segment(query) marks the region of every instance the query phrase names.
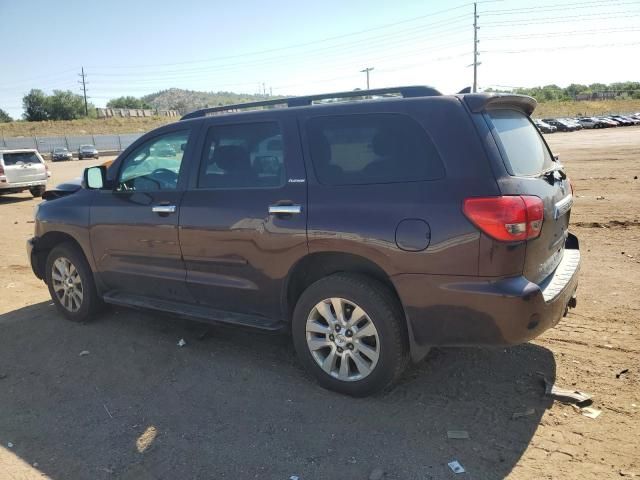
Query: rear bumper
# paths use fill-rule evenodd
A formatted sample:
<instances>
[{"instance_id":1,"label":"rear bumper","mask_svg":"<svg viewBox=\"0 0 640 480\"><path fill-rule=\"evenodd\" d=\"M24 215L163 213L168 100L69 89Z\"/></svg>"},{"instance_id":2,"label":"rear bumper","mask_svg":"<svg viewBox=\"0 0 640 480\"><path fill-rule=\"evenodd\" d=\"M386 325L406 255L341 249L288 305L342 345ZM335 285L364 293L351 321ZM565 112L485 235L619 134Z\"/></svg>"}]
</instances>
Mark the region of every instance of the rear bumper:
<instances>
[{"instance_id":1,"label":"rear bumper","mask_svg":"<svg viewBox=\"0 0 640 480\"><path fill-rule=\"evenodd\" d=\"M10 182L12 183L7 182L5 177L5 181L0 181L0 190L8 190L27 189L36 186L46 186L47 178L40 180L31 181L27 182Z\"/></svg>"},{"instance_id":2,"label":"rear bumper","mask_svg":"<svg viewBox=\"0 0 640 480\"><path fill-rule=\"evenodd\" d=\"M546 330L556 325L570 307L575 306L580 264L580 255L577 237L569 234L563 259L554 272L540 284L535 284L522 276L498 279L435 275L399 275L392 278L407 313L413 350L419 350L429 346L500 345L512 345L522 343L538 336Z\"/></svg>"}]
</instances>

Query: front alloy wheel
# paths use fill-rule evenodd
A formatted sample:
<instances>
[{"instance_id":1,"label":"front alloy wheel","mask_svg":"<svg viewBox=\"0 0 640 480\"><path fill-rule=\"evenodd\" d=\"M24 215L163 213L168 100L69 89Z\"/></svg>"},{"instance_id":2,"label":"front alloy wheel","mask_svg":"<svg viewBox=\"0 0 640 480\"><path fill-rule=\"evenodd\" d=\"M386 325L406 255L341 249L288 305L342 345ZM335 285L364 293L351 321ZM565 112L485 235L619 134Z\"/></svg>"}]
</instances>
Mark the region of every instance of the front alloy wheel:
<instances>
[{"instance_id":1,"label":"front alloy wheel","mask_svg":"<svg viewBox=\"0 0 640 480\"><path fill-rule=\"evenodd\" d=\"M69 259L64 257L59 257L53 262L51 276L53 289L58 300L65 309L72 313L76 312L81 308L84 294L82 280L77 269Z\"/></svg>"},{"instance_id":2,"label":"front alloy wheel","mask_svg":"<svg viewBox=\"0 0 640 480\"><path fill-rule=\"evenodd\" d=\"M307 318L306 329L306 339L309 350L316 363L328 374L342 381L354 381L361 380L368 376L375 368L380 355L380 342L377 329L368 314L360 307L353 302L342 298L334 297L319 301L312 310Z\"/></svg>"}]
</instances>

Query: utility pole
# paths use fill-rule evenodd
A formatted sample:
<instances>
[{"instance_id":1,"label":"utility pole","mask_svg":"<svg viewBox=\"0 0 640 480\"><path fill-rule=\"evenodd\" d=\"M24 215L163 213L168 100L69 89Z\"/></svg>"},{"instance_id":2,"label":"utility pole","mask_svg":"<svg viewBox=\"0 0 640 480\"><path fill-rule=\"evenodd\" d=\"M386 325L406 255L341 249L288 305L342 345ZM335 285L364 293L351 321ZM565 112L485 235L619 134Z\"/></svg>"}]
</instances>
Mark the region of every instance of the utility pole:
<instances>
[{"instance_id":1,"label":"utility pole","mask_svg":"<svg viewBox=\"0 0 640 480\"><path fill-rule=\"evenodd\" d=\"M360 71L362 73L366 73L366 80L367 90L371 89L370 88L370 71L374 70L374 67L368 67Z\"/></svg>"},{"instance_id":2,"label":"utility pole","mask_svg":"<svg viewBox=\"0 0 640 480\"><path fill-rule=\"evenodd\" d=\"M85 110L85 115L88 116L88 104L87 100L86 79L86 75L84 71L83 67L81 67L81 74L78 75L81 77L81 81L77 82L82 85L82 89L84 98Z\"/></svg>"},{"instance_id":3,"label":"utility pole","mask_svg":"<svg viewBox=\"0 0 640 480\"><path fill-rule=\"evenodd\" d=\"M473 88L472 90L474 93L477 92L477 68L480 63L478 61L478 42L477 35L479 28L477 22L478 17L477 12L477 2L474 2L474 21L473 25L474 33L474 45L473 76Z\"/></svg>"}]
</instances>

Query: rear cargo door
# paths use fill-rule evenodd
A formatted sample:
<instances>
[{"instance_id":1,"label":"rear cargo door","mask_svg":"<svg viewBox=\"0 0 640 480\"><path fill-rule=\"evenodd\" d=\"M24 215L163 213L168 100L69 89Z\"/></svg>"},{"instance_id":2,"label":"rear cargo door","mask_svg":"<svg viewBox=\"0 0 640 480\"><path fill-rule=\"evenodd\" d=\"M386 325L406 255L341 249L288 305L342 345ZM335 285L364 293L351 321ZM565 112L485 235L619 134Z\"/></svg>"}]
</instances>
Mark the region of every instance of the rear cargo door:
<instances>
[{"instance_id":1,"label":"rear cargo door","mask_svg":"<svg viewBox=\"0 0 640 480\"><path fill-rule=\"evenodd\" d=\"M524 276L532 282L539 283L552 273L562 259L565 242L567 237L570 213L573 202L571 186L561 164L554 158L542 136L525 113L518 110L502 108L488 111L486 115L506 169L508 174L498 180L502 195L532 195L542 199L544 206L544 218L540 237L527 241Z\"/></svg>"},{"instance_id":2,"label":"rear cargo door","mask_svg":"<svg viewBox=\"0 0 640 480\"><path fill-rule=\"evenodd\" d=\"M5 174L8 183L18 183L42 181L47 179L45 166L36 152L15 152L11 153L2 153Z\"/></svg>"}]
</instances>

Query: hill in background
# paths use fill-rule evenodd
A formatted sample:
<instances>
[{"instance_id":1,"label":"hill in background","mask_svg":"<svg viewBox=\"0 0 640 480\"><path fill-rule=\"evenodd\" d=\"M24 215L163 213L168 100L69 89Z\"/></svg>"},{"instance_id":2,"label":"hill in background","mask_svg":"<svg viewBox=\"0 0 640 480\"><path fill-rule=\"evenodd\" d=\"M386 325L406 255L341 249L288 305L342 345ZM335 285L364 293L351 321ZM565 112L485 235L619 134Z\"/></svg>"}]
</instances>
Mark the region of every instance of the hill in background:
<instances>
[{"instance_id":1,"label":"hill in background","mask_svg":"<svg viewBox=\"0 0 640 480\"><path fill-rule=\"evenodd\" d=\"M277 97L271 97L267 95L247 94L241 94L230 92L206 92L186 90L176 88L172 88L141 97L141 99L156 109L174 109L185 113L191 111L202 108L264 100Z\"/></svg>"}]
</instances>

